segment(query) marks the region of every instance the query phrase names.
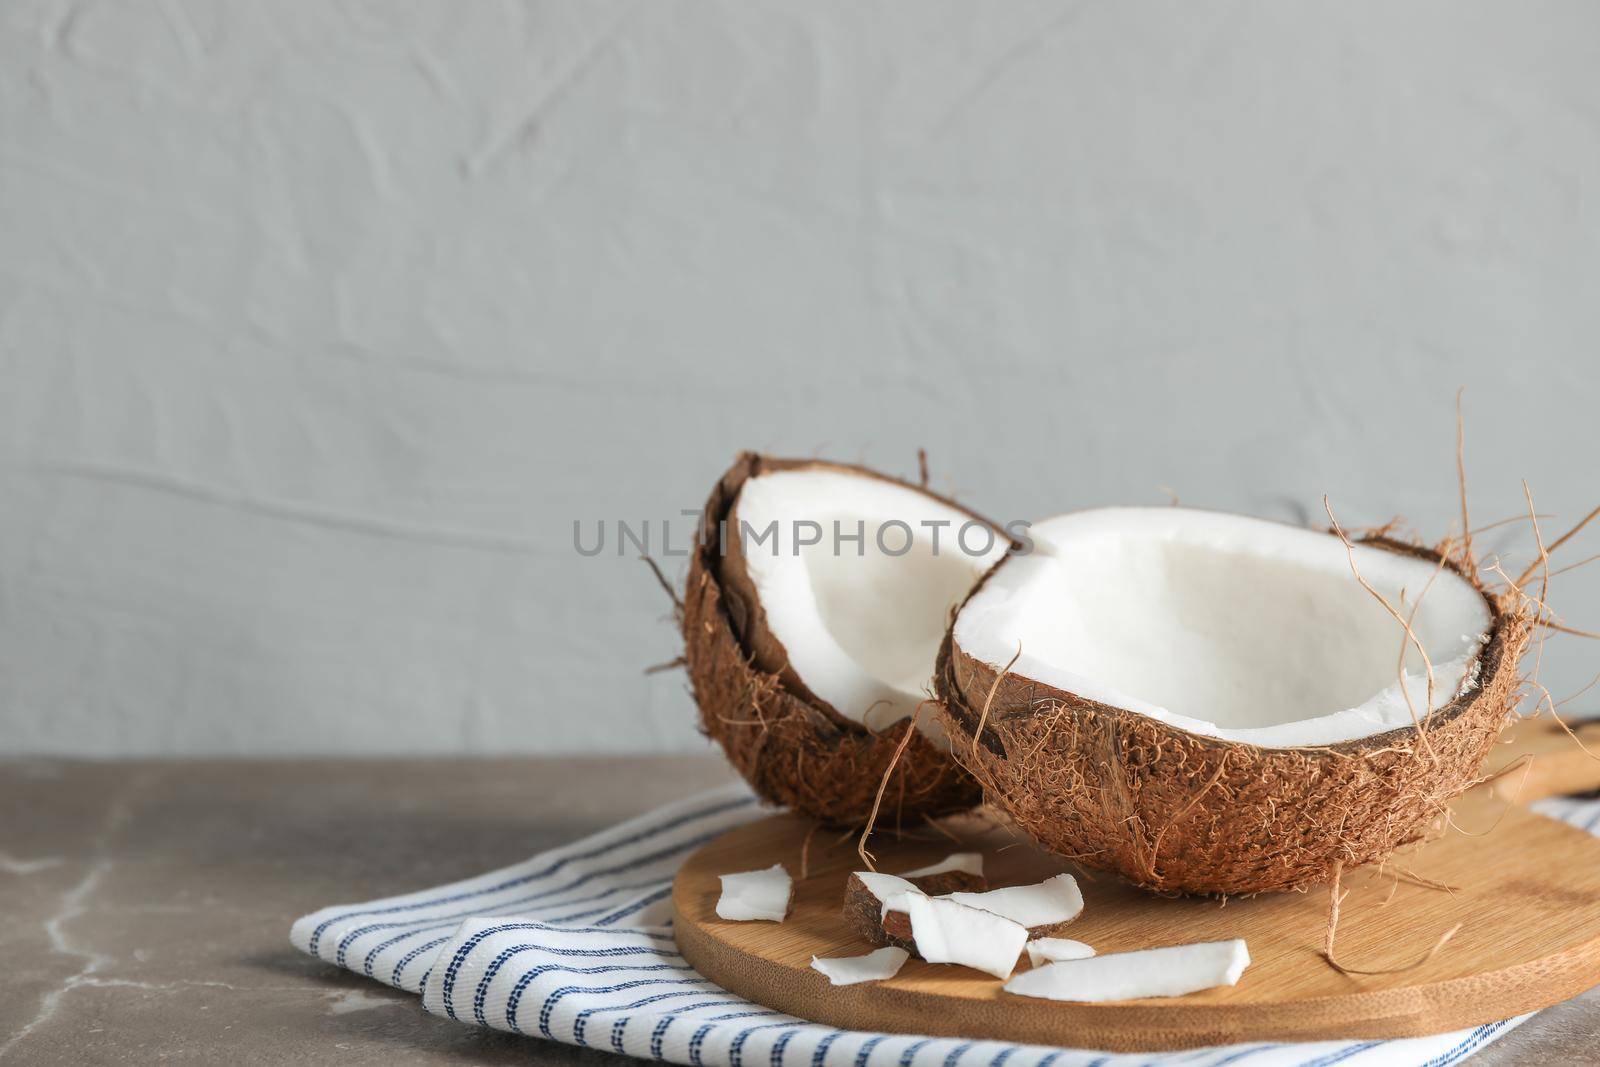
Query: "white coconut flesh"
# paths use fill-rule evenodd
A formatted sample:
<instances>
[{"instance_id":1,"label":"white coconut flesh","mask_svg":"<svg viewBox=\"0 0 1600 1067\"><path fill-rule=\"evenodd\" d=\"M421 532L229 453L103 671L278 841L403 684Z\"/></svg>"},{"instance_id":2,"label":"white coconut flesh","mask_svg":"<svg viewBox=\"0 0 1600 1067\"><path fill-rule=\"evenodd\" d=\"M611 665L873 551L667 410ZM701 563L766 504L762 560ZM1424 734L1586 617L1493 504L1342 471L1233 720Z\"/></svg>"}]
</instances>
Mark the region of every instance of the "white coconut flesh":
<instances>
[{"instance_id":1,"label":"white coconut flesh","mask_svg":"<svg viewBox=\"0 0 1600 1067\"><path fill-rule=\"evenodd\" d=\"M899 876L905 879L922 877L952 872L966 873L979 877L983 876L984 860L982 853L971 852L951 853L944 859L934 864L904 872Z\"/></svg>"},{"instance_id":2,"label":"white coconut flesh","mask_svg":"<svg viewBox=\"0 0 1600 1067\"><path fill-rule=\"evenodd\" d=\"M1061 874L1035 885L1006 887L982 892L956 892L945 895L956 902L1002 916L1031 929L1067 923L1077 918L1084 909L1084 901L1075 878L1069 874Z\"/></svg>"},{"instance_id":3,"label":"white coconut flesh","mask_svg":"<svg viewBox=\"0 0 1600 1067\"><path fill-rule=\"evenodd\" d=\"M883 905L886 914L888 903L898 897L908 894L914 894L922 892L913 883L903 877L877 872L860 871L854 872L869 892Z\"/></svg>"},{"instance_id":4,"label":"white coconut flesh","mask_svg":"<svg viewBox=\"0 0 1600 1067\"><path fill-rule=\"evenodd\" d=\"M980 892L960 891L941 895L933 899L947 900L1009 920L1029 929L1059 925L1075 920L1083 911L1084 901L1075 878L1069 874L1060 874L1035 885L1015 886ZM892 911L908 912L910 898L926 895L904 878L868 872L855 872L881 904L881 914L886 915Z\"/></svg>"},{"instance_id":5,"label":"white coconut flesh","mask_svg":"<svg viewBox=\"0 0 1600 1067\"><path fill-rule=\"evenodd\" d=\"M1251 961L1245 941L1233 940L1155 948L1045 964L1024 972L1007 982L1003 988L1014 994L1061 1001L1102 1002L1157 997L1180 996L1210 988L1235 985Z\"/></svg>"},{"instance_id":6,"label":"white coconut flesh","mask_svg":"<svg viewBox=\"0 0 1600 1067\"><path fill-rule=\"evenodd\" d=\"M923 892L908 879L956 871L981 876L983 871L983 856L978 853L955 853L937 863L898 875L869 871L858 871L853 874L873 896L884 906L883 913L887 914L889 901L906 894L918 894Z\"/></svg>"},{"instance_id":7,"label":"white coconut flesh","mask_svg":"<svg viewBox=\"0 0 1600 1067\"><path fill-rule=\"evenodd\" d=\"M758 921L783 922L787 914L792 893L792 878L781 864L775 864L768 869L720 875L721 891L715 911L719 918L734 921Z\"/></svg>"},{"instance_id":8,"label":"white coconut flesh","mask_svg":"<svg viewBox=\"0 0 1600 1067\"><path fill-rule=\"evenodd\" d=\"M1275 748L1333 744L1413 724L1412 714L1443 706L1476 684L1478 661L1492 617L1483 596L1458 574L1431 561L1357 543L1353 557L1362 577L1408 620L1432 663L1432 703L1426 665L1398 622L1355 578L1345 546L1336 536L1259 519L1182 508L1107 508L1060 516L1032 525L1033 553L1010 557L963 607L954 626L953 641L960 650L1000 671L1013 659L1009 673L1207 736ZM1400 658L1405 644L1405 690L1401 688Z\"/></svg>"},{"instance_id":9,"label":"white coconut flesh","mask_svg":"<svg viewBox=\"0 0 1600 1067\"><path fill-rule=\"evenodd\" d=\"M837 986L856 984L869 981L879 981L894 977L909 958L907 950L895 947L885 947L863 955L847 957L822 958L812 956L811 968L827 977L832 985Z\"/></svg>"},{"instance_id":10,"label":"white coconut flesh","mask_svg":"<svg viewBox=\"0 0 1600 1067\"><path fill-rule=\"evenodd\" d=\"M965 965L1003 979L1010 975L1028 940L1027 928L1004 917L962 904L947 897L928 897L918 893L911 893L895 899L893 910L902 910L908 913L917 954L927 962Z\"/></svg>"},{"instance_id":11,"label":"white coconut flesh","mask_svg":"<svg viewBox=\"0 0 1600 1067\"><path fill-rule=\"evenodd\" d=\"M789 666L811 691L845 717L877 731L911 715L924 700L950 610L1008 546L1003 537L968 514L913 489L875 478L828 467L767 472L744 482L726 537L740 537L746 570L764 609L767 626L787 652ZM934 715L924 714L918 722L930 736L939 737Z\"/></svg>"},{"instance_id":12,"label":"white coconut flesh","mask_svg":"<svg viewBox=\"0 0 1600 1067\"><path fill-rule=\"evenodd\" d=\"M1095 949L1083 942L1070 939L1045 937L1030 940L1025 947L1030 962L1035 968L1047 963L1090 958L1096 955Z\"/></svg>"}]
</instances>

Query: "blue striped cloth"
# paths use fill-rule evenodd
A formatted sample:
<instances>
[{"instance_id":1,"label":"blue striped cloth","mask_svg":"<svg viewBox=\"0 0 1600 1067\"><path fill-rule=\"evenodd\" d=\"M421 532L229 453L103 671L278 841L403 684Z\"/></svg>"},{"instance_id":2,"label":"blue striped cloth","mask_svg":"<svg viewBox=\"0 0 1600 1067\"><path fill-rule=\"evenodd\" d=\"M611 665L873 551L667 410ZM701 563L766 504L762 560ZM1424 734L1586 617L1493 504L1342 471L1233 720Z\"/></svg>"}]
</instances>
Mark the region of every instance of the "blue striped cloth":
<instances>
[{"instance_id":1,"label":"blue striped cloth","mask_svg":"<svg viewBox=\"0 0 1600 1067\"><path fill-rule=\"evenodd\" d=\"M749 791L739 786L709 792L504 869L434 889L359 904L332 906L299 919L290 938L304 952L422 997L425 1010L467 1023L672 1063L772 1067L1045 1067L1127 1067L1158 1064L1326 1067L1333 1064L1440 1065L1456 1062L1527 1019L1528 1015L1450 1034L1389 1042L1255 1043L1165 1055L1108 1055L1092 1051L851 1031L816 1025L747 1001L698 975L676 950L671 930L670 889L677 866L703 842L762 814ZM1545 813L1600 832L1600 803L1561 799L1540 802Z\"/></svg>"}]
</instances>

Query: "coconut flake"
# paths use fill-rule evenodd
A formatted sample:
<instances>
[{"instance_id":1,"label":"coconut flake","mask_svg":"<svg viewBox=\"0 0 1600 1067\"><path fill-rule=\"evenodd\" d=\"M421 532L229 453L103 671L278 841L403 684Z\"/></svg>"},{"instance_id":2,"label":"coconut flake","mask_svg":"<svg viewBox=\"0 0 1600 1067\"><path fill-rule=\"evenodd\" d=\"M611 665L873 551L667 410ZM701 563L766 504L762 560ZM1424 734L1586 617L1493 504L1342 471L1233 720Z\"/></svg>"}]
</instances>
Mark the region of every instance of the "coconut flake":
<instances>
[{"instance_id":1,"label":"coconut flake","mask_svg":"<svg viewBox=\"0 0 1600 1067\"><path fill-rule=\"evenodd\" d=\"M891 901L906 894L939 895L957 891L982 891L988 887L983 877L963 870L947 870L940 873L919 876L913 879L864 871L852 873L847 880L841 915L851 929L876 946L887 944L908 949L914 948L908 917L903 908L895 910L889 905Z\"/></svg>"},{"instance_id":2,"label":"coconut flake","mask_svg":"<svg viewBox=\"0 0 1600 1067\"><path fill-rule=\"evenodd\" d=\"M1004 984L1005 991L1025 996L1062 1001L1101 1002L1158 997L1175 997L1219 986L1234 986L1251 961L1245 941L1235 940L1162 947L1046 964L1022 973Z\"/></svg>"},{"instance_id":3,"label":"coconut flake","mask_svg":"<svg viewBox=\"0 0 1600 1067\"><path fill-rule=\"evenodd\" d=\"M860 956L828 958L812 957L811 968L826 976L833 986L851 985L863 982L884 980L895 976L910 955L906 950L895 947L886 947Z\"/></svg>"},{"instance_id":4,"label":"coconut flake","mask_svg":"<svg viewBox=\"0 0 1600 1067\"><path fill-rule=\"evenodd\" d=\"M720 875L722 890L716 908L716 914L722 919L738 921L763 921L782 922L787 914L792 888L792 879L782 864L775 864L768 869Z\"/></svg>"},{"instance_id":5,"label":"coconut flake","mask_svg":"<svg viewBox=\"0 0 1600 1067\"><path fill-rule=\"evenodd\" d=\"M933 898L914 892L893 899L894 909L908 912L917 955L928 962L961 964L1004 979L1011 974L1027 940L1027 929L1012 920L962 904L947 897Z\"/></svg>"},{"instance_id":6,"label":"coconut flake","mask_svg":"<svg viewBox=\"0 0 1600 1067\"><path fill-rule=\"evenodd\" d=\"M1038 967L1046 963L1085 959L1096 956L1094 948L1082 942L1070 939L1045 937L1029 941L1025 948L1032 967Z\"/></svg>"},{"instance_id":7,"label":"coconut flake","mask_svg":"<svg viewBox=\"0 0 1600 1067\"><path fill-rule=\"evenodd\" d=\"M890 899L908 893L921 892L911 882L904 877L868 871L860 871L853 874L881 904L886 904Z\"/></svg>"},{"instance_id":8,"label":"coconut flake","mask_svg":"<svg viewBox=\"0 0 1600 1067\"><path fill-rule=\"evenodd\" d=\"M1062 873L1036 885L1008 887L980 893L960 892L949 894L947 899L1001 916L1030 929L1059 925L1075 919L1083 910L1084 900L1073 875Z\"/></svg>"},{"instance_id":9,"label":"coconut flake","mask_svg":"<svg viewBox=\"0 0 1600 1067\"><path fill-rule=\"evenodd\" d=\"M943 860L931 865L902 873L899 877L906 879L922 877L956 871L982 877L984 872L984 859L982 853L972 852L952 853Z\"/></svg>"},{"instance_id":10,"label":"coconut flake","mask_svg":"<svg viewBox=\"0 0 1600 1067\"><path fill-rule=\"evenodd\" d=\"M913 898L926 898L926 894L914 887L905 891L882 899L880 915L880 919L886 917L892 912L909 913L910 907L909 901Z\"/></svg>"}]
</instances>

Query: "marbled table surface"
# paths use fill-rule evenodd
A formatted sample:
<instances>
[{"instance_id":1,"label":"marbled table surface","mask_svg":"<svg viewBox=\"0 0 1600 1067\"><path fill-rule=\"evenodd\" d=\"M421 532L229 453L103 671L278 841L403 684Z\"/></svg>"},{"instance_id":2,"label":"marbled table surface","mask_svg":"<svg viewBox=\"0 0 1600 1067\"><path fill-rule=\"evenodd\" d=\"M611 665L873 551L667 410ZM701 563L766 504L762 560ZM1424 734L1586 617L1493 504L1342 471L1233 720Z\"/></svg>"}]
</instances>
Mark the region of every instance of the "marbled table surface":
<instances>
[{"instance_id":1,"label":"marbled table surface","mask_svg":"<svg viewBox=\"0 0 1600 1067\"><path fill-rule=\"evenodd\" d=\"M730 778L724 763L711 756L577 760L411 761L0 762L0 1062L24 1064L265 1063L414 1064L623 1063L622 1058L464 1026L424 1014L415 999L304 956L286 942L290 921L317 907L427 887L502 866ZM1600 991L1544 1013L1477 1056L1482 1064L1600 1064Z\"/></svg>"}]
</instances>

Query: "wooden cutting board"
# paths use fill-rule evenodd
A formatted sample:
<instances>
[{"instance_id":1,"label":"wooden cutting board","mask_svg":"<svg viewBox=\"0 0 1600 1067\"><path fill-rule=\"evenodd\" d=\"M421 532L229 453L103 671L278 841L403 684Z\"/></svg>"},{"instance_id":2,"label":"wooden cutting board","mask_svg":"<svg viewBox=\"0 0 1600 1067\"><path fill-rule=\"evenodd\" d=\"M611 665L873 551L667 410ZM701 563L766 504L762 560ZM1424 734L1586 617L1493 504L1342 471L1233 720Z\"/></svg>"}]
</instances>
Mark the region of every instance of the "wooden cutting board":
<instances>
[{"instance_id":1,"label":"wooden cutting board","mask_svg":"<svg viewBox=\"0 0 1600 1067\"><path fill-rule=\"evenodd\" d=\"M1465 1028L1552 1005L1600 984L1600 839L1520 806L1539 797L1600 787L1600 767L1547 718L1514 726L1491 766L1505 766L1530 753L1532 762L1456 801L1453 821L1460 829L1396 855L1384 868L1349 873L1338 932L1338 959L1348 967L1374 970L1402 966L1425 956L1446 929L1463 924L1452 940L1424 965L1388 975L1348 976L1335 972L1321 957L1329 901L1326 888L1229 900L1158 897L1101 872L1085 872L994 827L959 818L942 824L986 857L992 885L1029 883L1067 869L1078 875L1087 906L1067 934L1105 952L1243 937L1254 960L1238 985L1175 998L1092 1004L1050 1002L1002 993L999 982L968 968L909 961L893 980L835 988L809 966L812 956L856 955L872 948L845 928L839 906L848 872L862 868L854 840L823 830L812 835L805 878L800 878L802 849L813 824L797 815L777 815L735 829L700 848L678 872L673 892L678 947L700 972L724 987L759 1003L820 1023L847 1028L1130 1051L1175 1049L1243 1041L1405 1037ZM793 909L785 923L729 922L715 917L721 874L783 864L796 879ZM934 862L958 847L925 827L913 838L879 832L871 842L880 869L891 873ZM1600 727L1581 734L1600 752ZM1417 878L1452 887L1427 888Z\"/></svg>"}]
</instances>

